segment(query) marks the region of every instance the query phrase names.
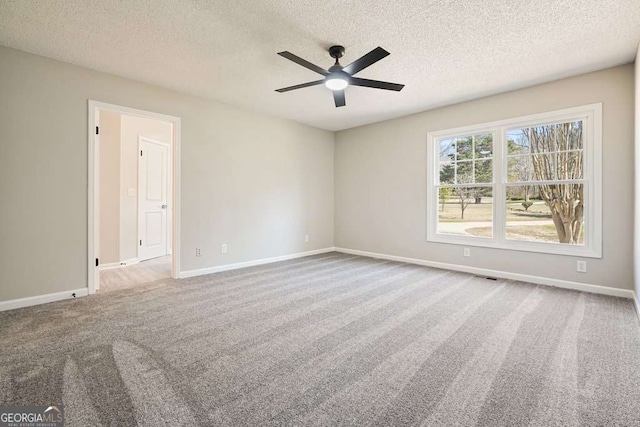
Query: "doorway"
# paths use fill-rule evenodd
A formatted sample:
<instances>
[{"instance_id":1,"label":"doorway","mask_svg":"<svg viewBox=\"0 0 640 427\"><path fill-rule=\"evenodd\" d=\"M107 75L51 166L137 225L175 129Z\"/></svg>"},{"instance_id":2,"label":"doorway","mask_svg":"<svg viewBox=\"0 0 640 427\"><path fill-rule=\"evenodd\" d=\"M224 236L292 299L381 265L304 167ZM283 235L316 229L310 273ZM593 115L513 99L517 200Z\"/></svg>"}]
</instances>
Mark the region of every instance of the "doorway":
<instances>
[{"instance_id":1,"label":"doorway","mask_svg":"<svg viewBox=\"0 0 640 427\"><path fill-rule=\"evenodd\" d=\"M88 283L89 293L126 287L170 277L175 278L179 277L179 199L180 118L96 101L89 101L89 188Z\"/></svg>"}]
</instances>

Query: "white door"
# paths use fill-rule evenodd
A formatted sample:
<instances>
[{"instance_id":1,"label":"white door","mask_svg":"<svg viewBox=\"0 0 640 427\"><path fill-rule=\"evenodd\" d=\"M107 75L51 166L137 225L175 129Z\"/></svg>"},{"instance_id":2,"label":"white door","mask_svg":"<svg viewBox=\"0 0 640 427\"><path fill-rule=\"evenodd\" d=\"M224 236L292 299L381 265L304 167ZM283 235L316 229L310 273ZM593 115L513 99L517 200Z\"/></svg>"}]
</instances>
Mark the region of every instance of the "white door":
<instances>
[{"instance_id":1,"label":"white door","mask_svg":"<svg viewBox=\"0 0 640 427\"><path fill-rule=\"evenodd\" d=\"M169 145L140 136L139 143L138 196L138 238L139 242L138 259L140 261L167 255L167 210Z\"/></svg>"}]
</instances>

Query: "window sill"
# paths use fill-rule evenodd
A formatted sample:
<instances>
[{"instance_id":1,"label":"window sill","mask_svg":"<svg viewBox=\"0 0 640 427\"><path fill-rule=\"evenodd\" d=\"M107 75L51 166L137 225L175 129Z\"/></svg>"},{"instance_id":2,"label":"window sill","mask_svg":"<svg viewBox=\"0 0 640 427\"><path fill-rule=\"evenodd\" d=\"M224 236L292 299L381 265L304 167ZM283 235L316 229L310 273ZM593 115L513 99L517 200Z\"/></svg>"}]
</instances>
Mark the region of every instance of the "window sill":
<instances>
[{"instance_id":1,"label":"window sill","mask_svg":"<svg viewBox=\"0 0 640 427\"><path fill-rule=\"evenodd\" d=\"M601 248L593 248L586 246L569 245L538 242L527 242L511 240L500 241L496 241L490 238L466 236L445 235L434 233L434 236L427 236L427 242L440 243L496 249L537 253L577 257L595 258L602 259L602 252Z\"/></svg>"}]
</instances>

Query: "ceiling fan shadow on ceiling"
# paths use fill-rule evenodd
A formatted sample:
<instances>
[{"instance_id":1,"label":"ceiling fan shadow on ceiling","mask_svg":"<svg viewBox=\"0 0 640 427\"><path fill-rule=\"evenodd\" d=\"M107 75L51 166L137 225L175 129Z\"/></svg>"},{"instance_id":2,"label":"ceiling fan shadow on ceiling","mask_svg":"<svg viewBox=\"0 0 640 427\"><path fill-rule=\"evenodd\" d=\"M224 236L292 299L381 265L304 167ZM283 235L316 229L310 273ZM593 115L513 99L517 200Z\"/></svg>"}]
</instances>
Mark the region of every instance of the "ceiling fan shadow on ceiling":
<instances>
[{"instance_id":1,"label":"ceiling fan shadow on ceiling","mask_svg":"<svg viewBox=\"0 0 640 427\"><path fill-rule=\"evenodd\" d=\"M282 93L298 89L324 84L328 88L332 90L336 108L346 106L345 93L344 89L350 85L395 91L401 91L404 85L400 84L354 77L354 75L391 54L379 46L345 67L340 66L339 59L344 55L345 47L337 45L329 48L329 53L332 58L335 58L335 64L326 70L287 51L279 52L278 55L290 60L308 69L324 76L323 79L275 90Z\"/></svg>"}]
</instances>

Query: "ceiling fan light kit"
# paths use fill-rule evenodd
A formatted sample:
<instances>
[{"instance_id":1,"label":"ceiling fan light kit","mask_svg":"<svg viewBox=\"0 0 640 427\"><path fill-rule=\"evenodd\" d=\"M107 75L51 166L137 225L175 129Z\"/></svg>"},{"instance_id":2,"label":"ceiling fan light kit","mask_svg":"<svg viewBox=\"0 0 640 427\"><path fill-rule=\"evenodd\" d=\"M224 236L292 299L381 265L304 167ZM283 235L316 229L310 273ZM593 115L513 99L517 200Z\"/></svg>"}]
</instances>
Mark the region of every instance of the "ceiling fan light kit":
<instances>
[{"instance_id":1,"label":"ceiling fan light kit","mask_svg":"<svg viewBox=\"0 0 640 427\"><path fill-rule=\"evenodd\" d=\"M345 50L343 46L332 46L329 50L330 56L335 59L335 64L328 69L328 73L325 79L325 86L333 91L345 89L349 84L349 75L343 71L343 67L339 64L339 60L344 54Z\"/></svg>"},{"instance_id":2,"label":"ceiling fan light kit","mask_svg":"<svg viewBox=\"0 0 640 427\"><path fill-rule=\"evenodd\" d=\"M329 75L325 80L325 86L330 89L333 90L342 90L346 88L349 84L348 77L334 76L329 77Z\"/></svg>"},{"instance_id":3,"label":"ceiling fan light kit","mask_svg":"<svg viewBox=\"0 0 640 427\"><path fill-rule=\"evenodd\" d=\"M336 45L329 48L329 53L331 57L335 59L335 64L326 70L299 57L287 51L279 52L278 55L282 56L308 69L324 76L324 79L275 90L282 93L297 89L323 84L333 92L335 107L341 107L346 105L344 89L350 85L396 91L400 91L405 85L399 84L353 77L357 73L389 55L389 52L380 47L378 47L345 67L340 66L339 59L344 55L345 49L343 46Z\"/></svg>"}]
</instances>

